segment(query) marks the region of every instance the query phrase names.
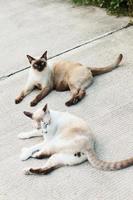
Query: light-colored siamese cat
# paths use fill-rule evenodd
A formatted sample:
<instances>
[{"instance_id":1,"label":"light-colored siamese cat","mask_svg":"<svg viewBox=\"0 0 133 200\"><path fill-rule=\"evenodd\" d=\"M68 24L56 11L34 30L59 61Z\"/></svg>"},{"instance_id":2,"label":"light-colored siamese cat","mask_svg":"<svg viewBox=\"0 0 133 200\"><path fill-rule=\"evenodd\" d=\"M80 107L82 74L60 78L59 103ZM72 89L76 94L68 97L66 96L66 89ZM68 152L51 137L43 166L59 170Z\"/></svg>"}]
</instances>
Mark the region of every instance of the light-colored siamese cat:
<instances>
[{"instance_id":1,"label":"light-colored siamese cat","mask_svg":"<svg viewBox=\"0 0 133 200\"><path fill-rule=\"evenodd\" d=\"M122 59L122 54L120 54L114 64L101 68L90 68L81 64L76 62L66 61L61 61L56 63L52 66L47 65L47 51L38 59L36 59L28 55L27 56L29 61L31 65L31 68L30 68L28 80L24 88L19 95L15 100L16 105L17 104L21 102L25 96L29 94L35 87L41 90L41 91L29 105L34 106L47 95L54 89L58 91L63 91L70 90L72 95L71 99L65 103L67 104L65 105L70 106L75 104L78 102L85 96L86 92L86 88L91 84L93 80L93 76L94 76L108 72L112 71L114 69L118 66Z\"/></svg>"},{"instance_id":2,"label":"light-colored siamese cat","mask_svg":"<svg viewBox=\"0 0 133 200\"><path fill-rule=\"evenodd\" d=\"M25 174L47 174L54 170L54 169L58 168L62 166L72 165L76 165L88 160L91 165L95 168L102 170L119 170L133 165L133 157L125 160L114 162L109 162L103 161L98 158L97 157L94 149L94 145L95 141L92 135L92 132L88 126L88 124L82 119L71 114L66 112L62 112L51 110L49 110L46 104L43 109L39 109L33 113L28 112L24 112L25 115L32 119L36 129L30 132L25 132L18 135L19 138L24 139L39 136L43 136L44 140L43 142L32 147L28 148L23 148L21 155L21 160L25 160L31 157L39 159L50 157L44 165L40 168L28 168L24 170Z\"/></svg>"}]
</instances>

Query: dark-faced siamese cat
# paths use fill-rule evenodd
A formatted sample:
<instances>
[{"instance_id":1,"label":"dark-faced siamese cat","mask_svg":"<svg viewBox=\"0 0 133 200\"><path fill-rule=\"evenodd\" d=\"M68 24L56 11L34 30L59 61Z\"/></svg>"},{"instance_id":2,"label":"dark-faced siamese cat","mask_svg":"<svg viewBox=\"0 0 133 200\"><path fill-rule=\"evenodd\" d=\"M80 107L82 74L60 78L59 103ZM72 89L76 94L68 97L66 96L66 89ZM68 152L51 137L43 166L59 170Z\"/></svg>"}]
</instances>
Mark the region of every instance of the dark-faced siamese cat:
<instances>
[{"instance_id":1,"label":"dark-faced siamese cat","mask_svg":"<svg viewBox=\"0 0 133 200\"><path fill-rule=\"evenodd\" d=\"M29 76L26 84L24 88L18 96L16 97L15 102L17 104L21 102L27 94L28 95L36 86L41 91L29 105L34 106L54 89L58 91L63 91L70 90L72 96L70 100L66 102L66 105L69 106L73 105L77 103L85 96L86 92L86 88L91 85L94 76L109 72L116 68L120 63L122 59L122 54L120 54L114 63L114 64L101 68L90 68L77 62L65 61L61 61L56 63L52 66L49 66L47 62L47 51L38 59L36 59L28 55L27 56L29 61L31 65L31 67L29 71Z\"/></svg>"}]
</instances>

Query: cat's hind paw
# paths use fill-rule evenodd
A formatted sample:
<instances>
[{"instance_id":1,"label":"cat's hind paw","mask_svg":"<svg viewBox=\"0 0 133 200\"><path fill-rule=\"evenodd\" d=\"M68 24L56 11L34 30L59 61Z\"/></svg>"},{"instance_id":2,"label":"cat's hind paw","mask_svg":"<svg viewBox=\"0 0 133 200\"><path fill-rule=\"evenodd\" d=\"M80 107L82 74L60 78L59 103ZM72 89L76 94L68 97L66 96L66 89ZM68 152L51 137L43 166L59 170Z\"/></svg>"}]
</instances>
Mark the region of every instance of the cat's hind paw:
<instances>
[{"instance_id":1,"label":"cat's hind paw","mask_svg":"<svg viewBox=\"0 0 133 200\"><path fill-rule=\"evenodd\" d=\"M40 154L41 155L40 151L36 151L38 152L33 153L31 157L33 158L40 159L41 159L41 158Z\"/></svg>"}]
</instances>

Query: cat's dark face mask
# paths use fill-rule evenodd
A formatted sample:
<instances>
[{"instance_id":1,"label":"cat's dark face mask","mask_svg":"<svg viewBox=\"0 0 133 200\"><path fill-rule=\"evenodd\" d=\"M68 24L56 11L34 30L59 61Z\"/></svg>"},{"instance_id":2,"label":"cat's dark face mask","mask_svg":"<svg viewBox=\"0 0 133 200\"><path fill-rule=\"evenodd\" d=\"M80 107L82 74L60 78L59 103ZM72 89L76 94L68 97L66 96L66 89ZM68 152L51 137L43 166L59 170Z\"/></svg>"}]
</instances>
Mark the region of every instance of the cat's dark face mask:
<instances>
[{"instance_id":1,"label":"cat's dark face mask","mask_svg":"<svg viewBox=\"0 0 133 200\"><path fill-rule=\"evenodd\" d=\"M36 59L34 58L29 55L27 55L27 57L30 63L34 69L40 72L44 70L44 69L47 65L47 51L45 51L45 53L38 59Z\"/></svg>"},{"instance_id":2,"label":"cat's dark face mask","mask_svg":"<svg viewBox=\"0 0 133 200\"><path fill-rule=\"evenodd\" d=\"M47 63L44 59L40 59L35 61L34 62L32 66L34 69L40 72L44 70L44 69L47 65Z\"/></svg>"}]
</instances>

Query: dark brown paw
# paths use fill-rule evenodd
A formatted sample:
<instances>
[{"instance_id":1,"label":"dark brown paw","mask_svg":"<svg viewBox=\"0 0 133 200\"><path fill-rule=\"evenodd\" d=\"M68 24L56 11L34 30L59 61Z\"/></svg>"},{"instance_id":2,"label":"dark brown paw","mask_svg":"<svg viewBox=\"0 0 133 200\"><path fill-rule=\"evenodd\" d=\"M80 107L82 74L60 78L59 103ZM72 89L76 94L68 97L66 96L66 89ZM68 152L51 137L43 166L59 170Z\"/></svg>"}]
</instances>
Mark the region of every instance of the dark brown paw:
<instances>
[{"instance_id":1,"label":"dark brown paw","mask_svg":"<svg viewBox=\"0 0 133 200\"><path fill-rule=\"evenodd\" d=\"M78 98L74 98L73 101L73 105L78 103L79 99Z\"/></svg>"},{"instance_id":2,"label":"dark brown paw","mask_svg":"<svg viewBox=\"0 0 133 200\"><path fill-rule=\"evenodd\" d=\"M66 106L71 106L77 104L79 100L78 98L74 98L65 103Z\"/></svg>"},{"instance_id":3,"label":"dark brown paw","mask_svg":"<svg viewBox=\"0 0 133 200\"><path fill-rule=\"evenodd\" d=\"M39 159L43 159L45 157L41 156L37 156L34 158Z\"/></svg>"},{"instance_id":4,"label":"dark brown paw","mask_svg":"<svg viewBox=\"0 0 133 200\"><path fill-rule=\"evenodd\" d=\"M66 106L70 106L73 105L71 99L69 102L68 100L65 104Z\"/></svg>"},{"instance_id":5,"label":"dark brown paw","mask_svg":"<svg viewBox=\"0 0 133 200\"><path fill-rule=\"evenodd\" d=\"M32 101L30 104L31 107L32 105L32 107L37 105L37 102L36 101Z\"/></svg>"},{"instance_id":6,"label":"dark brown paw","mask_svg":"<svg viewBox=\"0 0 133 200\"><path fill-rule=\"evenodd\" d=\"M23 99L15 99L15 104L19 104L22 100Z\"/></svg>"}]
</instances>

